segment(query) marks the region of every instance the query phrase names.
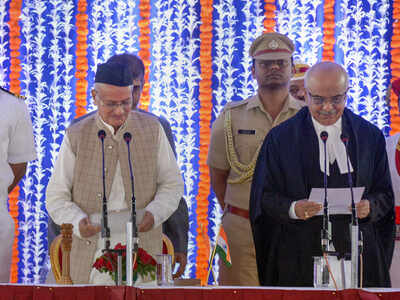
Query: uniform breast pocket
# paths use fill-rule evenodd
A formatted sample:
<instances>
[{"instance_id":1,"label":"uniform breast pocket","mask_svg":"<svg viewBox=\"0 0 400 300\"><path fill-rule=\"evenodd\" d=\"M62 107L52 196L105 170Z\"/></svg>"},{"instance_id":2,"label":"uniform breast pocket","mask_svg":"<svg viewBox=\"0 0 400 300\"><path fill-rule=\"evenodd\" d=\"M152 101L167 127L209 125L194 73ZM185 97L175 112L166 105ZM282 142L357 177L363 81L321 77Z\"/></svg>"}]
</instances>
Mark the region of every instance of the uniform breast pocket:
<instances>
[{"instance_id":1,"label":"uniform breast pocket","mask_svg":"<svg viewBox=\"0 0 400 300\"><path fill-rule=\"evenodd\" d=\"M253 158L257 150L262 143L265 137L265 131L258 128L240 128L235 131L234 136L234 146L237 154L241 163L249 163Z\"/></svg>"}]
</instances>

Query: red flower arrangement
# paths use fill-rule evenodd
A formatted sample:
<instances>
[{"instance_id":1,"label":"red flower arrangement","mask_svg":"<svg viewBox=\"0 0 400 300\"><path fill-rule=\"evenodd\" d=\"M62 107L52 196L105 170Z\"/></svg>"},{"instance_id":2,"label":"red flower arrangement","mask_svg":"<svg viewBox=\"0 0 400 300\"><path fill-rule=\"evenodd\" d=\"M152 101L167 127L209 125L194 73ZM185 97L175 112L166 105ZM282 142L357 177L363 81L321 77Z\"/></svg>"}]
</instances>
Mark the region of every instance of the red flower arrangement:
<instances>
[{"instance_id":1,"label":"red flower arrangement","mask_svg":"<svg viewBox=\"0 0 400 300\"><path fill-rule=\"evenodd\" d=\"M134 265L133 270L133 279L135 282L140 274L143 278L148 277L155 281L156 263L153 257L149 254L143 249L139 247L137 258ZM97 258L92 267L96 269L101 273L108 273L115 281L115 276L117 268L117 252L107 252L101 256ZM114 250L124 250L122 256L122 280L126 282L126 246L119 243L114 247Z\"/></svg>"}]
</instances>

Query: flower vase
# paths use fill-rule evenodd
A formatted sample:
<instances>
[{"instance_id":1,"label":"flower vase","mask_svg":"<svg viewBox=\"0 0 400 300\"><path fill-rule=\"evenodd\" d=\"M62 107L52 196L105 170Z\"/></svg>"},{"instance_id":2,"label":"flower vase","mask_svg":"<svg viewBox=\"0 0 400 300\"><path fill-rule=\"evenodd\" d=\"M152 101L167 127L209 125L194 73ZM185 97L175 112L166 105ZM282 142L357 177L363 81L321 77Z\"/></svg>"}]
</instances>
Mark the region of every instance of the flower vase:
<instances>
[{"instance_id":1,"label":"flower vase","mask_svg":"<svg viewBox=\"0 0 400 300\"><path fill-rule=\"evenodd\" d=\"M148 273L143 275L139 274L138 275L136 280L134 280L134 286L157 286L156 280L154 274Z\"/></svg>"}]
</instances>

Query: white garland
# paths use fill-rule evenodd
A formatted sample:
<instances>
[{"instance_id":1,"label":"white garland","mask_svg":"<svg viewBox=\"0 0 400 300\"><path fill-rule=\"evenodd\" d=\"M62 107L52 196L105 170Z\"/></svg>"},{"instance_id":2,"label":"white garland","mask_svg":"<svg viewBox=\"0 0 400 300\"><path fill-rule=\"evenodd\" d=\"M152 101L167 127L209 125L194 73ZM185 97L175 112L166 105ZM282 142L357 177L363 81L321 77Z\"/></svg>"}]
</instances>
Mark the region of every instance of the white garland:
<instances>
[{"instance_id":1,"label":"white garland","mask_svg":"<svg viewBox=\"0 0 400 300\"><path fill-rule=\"evenodd\" d=\"M178 163L183 171L186 189L185 196L188 206L190 219L195 219L194 203L196 203L197 185L199 174L198 170L193 168L193 162L196 158L197 147L196 140L198 133L198 101L195 95L200 77L198 66L195 65L196 61L195 53L199 47L199 39L194 37L194 32L199 25L199 16L195 13L196 0L187 1L182 0L172 2L160 1L153 4L156 12L155 17L151 19L151 30L154 37L152 48L152 71L153 77L151 81L151 110L157 114L167 117L171 122L176 141L176 148L178 156ZM189 275L194 269L194 256L195 236L189 231L188 261L185 276ZM188 35L187 39L183 39L183 34Z\"/></svg>"},{"instance_id":2,"label":"white garland","mask_svg":"<svg viewBox=\"0 0 400 300\"><path fill-rule=\"evenodd\" d=\"M389 112L385 104L385 100L386 90L388 82L389 68L385 68L389 62L389 55L387 55L389 48L389 41L386 41L384 35L387 34L387 29L389 10L390 6L388 1L369 1L368 7L359 2L352 2L345 0L341 4L341 12L343 19L338 23L341 33L338 39L338 43L343 52L343 62L350 75L350 86L349 95L351 100L347 104L356 114L360 115L369 120L382 129L388 130L388 118Z\"/></svg>"},{"instance_id":3,"label":"white garland","mask_svg":"<svg viewBox=\"0 0 400 300\"><path fill-rule=\"evenodd\" d=\"M289 37L295 43L295 53L294 58L299 59L304 62L312 65L321 60L320 51L322 47L322 32L321 28L317 26L316 22L317 12L317 7L323 4L321 0L303 0L299 1L295 0L279 0L277 6L277 10L276 14L277 18L277 31Z\"/></svg>"},{"instance_id":4,"label":"white garland","mask_svg":"<svg viewBox=\"0 0 400 300\"><path fill-rule=\"evenodd\" d=\"M137 1L133 1L127 0L127 9L128 15L127 13L126 19L127 37L125 42L126 46L126 47L123 52L133 53L137 53L139 50L139 43L138 39L139 33L139 28L137 24L138 20L140 19L138 6L136 5Z\"/></svg>"},{"instance_id":5,"label":"white garland","mask_svg":"<svg viewBox=\"0 0 400 300\"><path fill-rule=\"evenodd\" d=\"M239 71L238 66L233 66L233 60L236 53L236 45L240 42L235 31L235 27L238 21L238 18L234 4L235 0L222 0L214 5L214 11L216 18L214 21L214 38L215 42L213 46L215 50L215 54L213 57L213 70L214 82L218 86L212 90L214 99L213 113L216 118L221 112L226 103L233 101L238 89L241 89L234 85L236 76Z\"/></svg>"},{"instance_id":6,"label":"white garland","mask_svg":"<svg viewBox=\"0 0 400 300\"><path fill-rule=\"evenodd\" d=\"M35 160L33 163L29 163L27 170L25 179L21 185L21 190L23 191L24 199L18 203L23 211L19 215L19 237L18 241L19 257L20 258L19 263L20 264L19 271L19 282L26 283L30 283L29 275L33 265L29 262L31 239L34 237L29 232L29 230L32 226L33 213L30 208L32 199L35 194L35 170L38 163ZM21 48L28 52L32 47L30 37L30 35L33 30L33 25L29 17L29 6L24 6L21 12L21 35L25 37L25 43L21 43ZM29 87L33 80L32 80L31 75L33 71L33 64L25 62L21 62L22 70L24 77L21 82L25 87ZM31 98L29 92L27 89L25 95L27 98L28 105L33 118L35 114L35 108L32 96Z\"/></svg>"},{"instance_id":7,"label":"white garland","mask_svg":"<svg viewBox=\"0 0 400 300\"><path fill-rule=\"evenodd\" d=\"M104 44L104 34L103 30L104 24L103 14L103 10L106 9L104 6L108 1L94 1L91 3L90 20L92 25L87 38L87 42L88 46L87 51L90 55L90 59L88 59L89 64L89 68L87 73L87 79L89 83L93 83L98 63L103 63L105 60L102 55ZM96 109L90 96L87 100L88 104L88 112Z\"/></svg>"},{"instance_id":8,"label":"white garland","mask_svg":"<svg viewBox=\"0 0 400 300\"><path fill-rule=\"evenodd\" d=\"M116 44L116 48L115 52L119 54L127 52L132 53L138 52L138 35L139 29L136 24L139 19L138 15L134 15L135 12L138 13L138 11L135 11L137 5L135 1L131 1L127 0L123 1L120 0L116 2L116 23L114 24L115 28Z\"/></svg>"},{"instance_id":9,"label":"white garland","mask_svg":"<svg viewBox=\"0 0 400 300\"><path fill-rule=\"evenodd\" d=\"M22 30L25 34L27 55L34 63L34 67L31 69L31 62L23 63L23 71L25 75L24 85L28 88L30 83L37 83L36 92L32 95L28 89L26 94L34 112L33 121L33 128L35 136L35 140L38 159L30 164L30 171L27 172L33 178L34 184L34 196L29 194L30 191L25 192L26 198L22 205L26 223L22 227L30 232L22 232L24 238L29 237L24 241L22 262L27 263L21 268L23 273L22 280L23 283L35 283L40 282L40 271L45 259L47 251L44 242L47 236L47 231L41 231L40 228L46 225L44 210L44 202L45 184L42 183L48 178L49 174L42 165L46 157L46 140L44 133L48 124L45 111L48 107L45 103L47 98L46 87L44 76L45 63L42 59L45 55L45 49L42 45L46 34L46 28L43 14L46 9L46 4L41 2L31 1L27 1L21 16ZM31 23L32 19L38 21L35 25ZM33 35L31 30L35 30L35 35ZM29 30L25 32L25 27ZM26 249L30 250L26 254ZM34 261L32 264L28 260Z\"/></svg>"},{"instance_id":10,"label":"white garland","mask_svg":"<svg viewBox=\"0 0 400 300\"><path fill-rule=\"evenodd\" d=\"M8 33L7 29L8 25L5 20L5 19L7 15L6 5L6 1L1 1L0 4L0 86L5 88L6 84L6 72L4 68L4 62L10 59L7 56L7 48L9 43L7 37Z\"/></svg>"},{"instance_id":11,"label":"white garland","mask_svg":"<svg viewBox=\"0 0 400 300\"><path fill-rule=\"evenodd\" d=\"M68 127L72 115L71 111L75 103L75 100L72 87L75 79L75 73L73 56L71 54L74 48L74 44L73 40L69 37L71 33L76 29L73 23L74 19L74 3L64 1L64 8L63 6L64 16L63 31L65 35L63 38L63 42L65 43L65 54L62 59L64 63L63 77L64 79L64 87L62 101L64 109L62 113L62 118L66 121L61 125Z\"/></svg>"},{"instance_id":12,"label":"white garland","mask_svg":"<svg viewBox=\"0 0 400 300\"><path fill-rule=\"evenodd\" d=\"M245 0L240 2L242 3L239 5L244 5L242 12L244 16L242 32L242 37L240 41L243 43L243 57L241 61L242 71L243 73L240 77L238 95L240 99L245 99L255 94L258 88L257 83L254 79L252 75L251 69L252 65L252 60L249 54L249 50L252 43L256 38L262 34L264 29L263 22L265 18L261 8L264 1L256 0L258 1L249 1Z\"/></svg>"}]
</instances>

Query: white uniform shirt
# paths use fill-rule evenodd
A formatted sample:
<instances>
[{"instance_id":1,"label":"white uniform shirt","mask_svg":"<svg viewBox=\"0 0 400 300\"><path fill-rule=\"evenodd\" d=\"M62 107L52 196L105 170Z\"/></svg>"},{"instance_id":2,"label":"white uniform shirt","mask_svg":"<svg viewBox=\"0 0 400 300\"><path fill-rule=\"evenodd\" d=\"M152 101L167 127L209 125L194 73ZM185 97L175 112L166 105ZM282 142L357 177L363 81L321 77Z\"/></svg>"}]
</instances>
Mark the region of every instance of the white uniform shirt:
<instances>
[{"instance_id":1,"label":"white uniform shirt","mask_svg":"<svg viewBox=\"0 0 400 300\"><path fill-rule=\"evenodd\" d=\"M73 224L73 233L80 238L79 225L80 220L88 216L87 214L71 201L72 195L72 190L73 176L75 161L75 155L72 151L70 142L67 135L66 135L61 146L58 158L48 185L46 195L46 205L48 212L56 224L69 223ZM157 190L154 199L146 206L145 210L151 212L154 217L154 226L156 227L166 220L176 209L183 194L184 184L175 157L164 132L160 124L159 137L159 145L157 163ZM125 201L125 194L119 161L118 162L115 175L109 196L107 200L110 220L111 234L113 230L112 220L119 219L118 212L128 207ZM99 213L96 217L91 216L91 220L99 220ZM113 128L103 122L113 133ZM115 216L113 219L113 212L115 212Z\"/></svg>"},{"instance_id":2,"label":"white uniform shirt","mask_svg":"<svg viewBox=\"0 0 400 300\"><path fill-rule=\"evenodd\" d=\"M27 162L36 159L36 153L34 143L33 129L29 113L26 106L23 101L17 98L12 95L0 90L0 103L1 107L0 112L0 229L0 240L2 244L0 248L0 262L1 266L0 273L0 282L9 282L10 270L12 255L12 247L14 236L14 223L7 210L8 188L12 183L14 179L14 175L9 164L15 164Z\"/></svg>"},{"instance_id":3,"label":"white uniform shirt","mask_svg":"<svg viewBox=\"0 0 400 300\"><path fill-rule=\"evenodd\" d=\"M24 102L10 94L0 90L0 103L1 107L0 112L0 206L0 210L7 212L7 207L8 187L12 184L14 177L12 170L8 163L14 164L23 163L36 159L36 153L34 143L33 129L30 116L27 108Z\"/></svg>"}]
</instances>

